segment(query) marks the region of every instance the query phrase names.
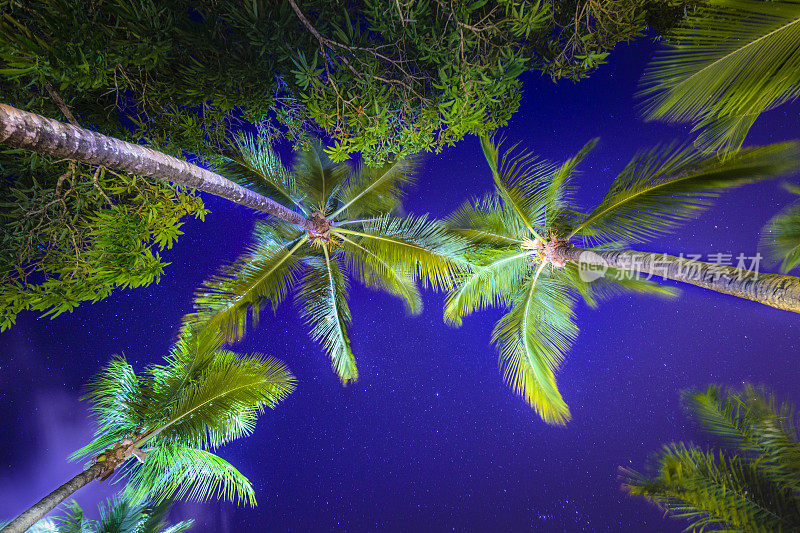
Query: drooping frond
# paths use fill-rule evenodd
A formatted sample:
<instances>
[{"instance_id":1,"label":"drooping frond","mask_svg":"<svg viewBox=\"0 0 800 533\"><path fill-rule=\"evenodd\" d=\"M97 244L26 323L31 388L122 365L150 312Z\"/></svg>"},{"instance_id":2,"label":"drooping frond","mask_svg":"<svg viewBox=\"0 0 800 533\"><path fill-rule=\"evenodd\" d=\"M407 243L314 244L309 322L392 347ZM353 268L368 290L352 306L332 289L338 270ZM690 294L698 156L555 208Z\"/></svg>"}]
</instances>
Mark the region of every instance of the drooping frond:
<instances>
[{"instance_id":1,"label":"drooping frond","mask_svg":"<svg viewBox=\"0 0 800 533\"><path fill-rule=\"evenodd\" d=\"M227 461L209 452L185 446L163 443L146 448L147 459L143 464L126 462L123 495L133 502L149 499L156 503L171 499L184 499L192 501L204 501L212 498L225 499L240 505L243 503L253 508L256 504L255 492L249 480Z\"/></svg>"},{"instance_id":2,"label":"drooping frond","mask_svg":"<svg viewBox=\"0 0 800 533\"><path fill-rule=\"evenodd\" d=\"M545 184L545 225L551 228L556 221L558 214L569 207L568 203L569 197L569 181L575 172L577 167L588 154L596 145L600 138L594 138L587 142L579 151L576 155L566 161L549 175L544 178Z\"/></svg>"},{"instance_id":3,"label":"drooping frond","mask_svg":"<svg viewBox=\"0 0 800 533\"><path fill-rule=\"evenodd\" d=\"M490 307L504 307L510 304L514 295L518 292L521 283L530 269L531 252L518 249L509 249L486 251L485 260L462 273L457 280L455 287L450 290L445 304L444 321L450 325L461 326L462 318L475 311Z\"/></svg>"},{"instance_id":4,"label":"drooping frond","mask_svg":"<svg viewBox=\"0 0 800 533\"><path fill-rule=\"evenodd\" d=\"M481 199L468 200L456 211L447 218L445 222L448 231L457 235L476 245L509 246L520 246L528 233L526 227L511 206L507 206L496 194L490 194Z\"/></svg>"},{"instance_id":5,"label":"drooping frond","mask_svg":"<svg viewBox=\"0 0 800 533\"><path fill-rule=\"evenodd\" d=\"M675 517L690 519L690 526L685 530L762 531L792 531L800 527L800 507L797 496L784 486L776 484L763 477L754 463L737 456L729 457L720 452L704 452L697 448L679 443L665 446L656 457L653 475L649 476L625 469L621 471L624 489L631 494L643 497L659 506Z\"/></svg>"},{"instance_id":6,"label":"drooping frond","mask_svg":"<svg viewBox=\"0 0 800 533\"><path fill-rule=\"evenodd\" d=\"M557 277L570 286L578 293L589 307L596 308L600 303L621 295L630 294L642 294L666 298L672 298L680 295L680 290L674 287L658 283L634 272L634 273L622 271L612 268L607 268L601 277L594 279L584 273L582 277L579 266L574 263L568 263L564 269L557 270Z\"/></svg>"},{"instance_id":7,"label":"drooping frond","mask_svg":"<svg viewBox=\"0 0 800 533\"><path fill-rule=\"evenodd\" d=\"M299 209L304 215L309 215L308 209L302 204L302 193L298 190L294 175L283 166L278 155L274 151L266 139L245 134L236 139L235 144L229 148L215 170L219 173L247 188L256 192L288 207Z\"/></svg>"},{"instance_id":8,"label":"drooping frond","mask_svg":"<svg viewBox=\"0 0 800 533\"><path fill-rule=\"evenodd\" d=\"M73 500L66 504L66 513L62 516L57 517L50 523L55 526L53 530L62 533L93 533L97 525L95 521L87 518L83 510L77 502ZM44 524L44 527L48 527L51 524Z\"/></svg>"},{"instance_id":9,"label":"drooping frond","mask_svg":"<svg viewBox=\"0 0 800 533\"><path fill-rule=\"evenodd\" d=\"M580 235L596 242L619 240L627 242L643 242L673 230L681 224L703 212L720 192L741 185L786 174L796 168L798 163L798 145L792 142L742 149L722 160L713 154L700 154L691 148L661 147L637 155L616 178L603 200L572 231L570 236Z\"/></svg>"},{"instance_id":10,"label":"drooping frond","mask_svg":"<svg viewBox=\"0 0 800 533\"><path fill-rule=\"evenodd\" d=\"M349 165L331 162L321 146L317 145L312 148L299 153L295 161L292 172L299 191L305 195L304 204L313 210L327 213L332 206L332 199L337 196L339 189L345 181L350 171Z\"/></svg>"},{"instance_id":11,"label":"drooping frond","mask_svg":"<svg viewBox=\"0 0 800 533\"><path fill-rule=\"evenodd\" d=\"M290 240L258 238L256 243L248 253L238 258L236 262L224 268L221 273L206 281L196 293L194 302L195 312L186 317L185 321L193 327L202 327L222 330L227 340L237 340L245 334L249 314L254 326L258 322L261 304L265 302L270 302L274 310L283 300L289 289L296 282L303 254L301 249L307 240L307 236L303 235Z\"/></svg>"},{"instance_id":12,"label":"drooping frond","mask_svg":"<svg viewBox=\"0 0 800 533\"><path fill-rule=\"evenodd\" d=\"M442 224L426 217L407 216L403 218L388 216L384 216L363 223L362 230L356 231L337 226L333 230L334 234L342 234L349 238L358 238L358 243L385 262L404 272L415 273L415 278L420 281L425 288L430 287L436 290L445 290L452 286L464 263L463 253L467 246L463 240L448 232Z\"/></svg>"},{"instance_id":13,"label":"drooping frond","mask_svg":"<svg viewBox=\"0 0 800 533\"><path fill-rule=\"evenodd\" d=\"M378 216L390 213L398 207L403 193L403 187L414 184L417 164L415 158L407 157L377 168L362 166L357 171L352 173L347 181L340 190L338 196L340 207L330 216L331 220L338 217L351 219L365 216Z\"/></svg>"},{"instance_id":14,"label":"drooping frond","mask_svg":"<svg viewBox=\"0 0 800 533\"><path fill-rule=\"evenodd\" d=\"M787 273L800 264L800 201L785 209L770 220L762 232L761 247L766 250L768 257L774 261L781 263L781 271ZM787 189L791 192L800 195L800 187L787 185Z\"/></svg>"},{"instance_id":15,"label":"drooping frond","mask_svg":"<svg viewBox=\"0 0 800 533\"><path fill-rule=\"evenodd\" d=\"M541 238L538 232L544 222L546 206L546 190L543 179L552 174L556 168L552 163L537 160L535 156L528 152L515 153L515 145L500 155L501 142L495 142L493 137L482 136L480 139L484 154L492 172L497 191L505 203L512 208L531 234L537 237Z\"/></svg>"},{"instance_id":16,"label":"drooping frond","mask_svg":"<svg viewBox=\"0 0 800 533\"><path fill-rule=\"evenodd\" d=\"M346 267L367 286L383 290L401 298L404 302L409 313L418 315L422 310L422 299L414 279L413 272L404 272L399 268L388 263L371 251L344 235L338 235L342 239L341 248Z\"/></svg>"},{"instance_id":17,"label":"drooping frond","mask_svg":"<svg viewBox=\"0 0 800 533\"><path fill-rule=\"evenodd\" d=\"M645 107L648 118L696 122L696 128L704 130L699 140L704 147L715 150L741 147L748 130L760 113L797 97L800 93L800 12L800 0L779 0L767 2L755 0L711 0L670 35L668 49L660 53L650 65L643 79L643 95L647 98Z\"/></svg>"},{"instance_id":18,"label":"drooping frond","mask_svg":"<svg viewBox=\"0 0 800 533\"><path fill-rule=\"evenodd\" d=\"M147 501L133 503L124 498L114 497L99 506L100 519L92 533L176 533L189 530L193 527L194 520L185 520L171 526L166 523L166 516L172 504L168 499L157 504Z\"/></svg>"},{"instance_id":19,"label":"drooping frond","mask_svg":"<svg viewBox=\"0 0 800 533\"><path fill-rule=\"evenodd\" d=\"M358 374L347 331L351 318L349 307L347 303L347 281L342 272L338 259L330 254L327 245L323 245L323 257L316 256L307 258L305 262L309 267L307 272L301 280L297 297L302 316L311 327L311 336L313 340L321 343L331 359L334 370L344 384L358 379Z\"/></svg>"},{"instance_id":20,"label":"drooping frond","mask_svg":"<svg viewBox=\"0 0 800 533\"><path fill-rule=\"evenodd\" d=\"M577 336L578 330L573 320L573 300L565 285L555 279L539 275L527 283L514 300L512 308L495 326L492 340L498 347L500 353L499 360L504 379L514 391L525 399L548 424L565 424L570 418L569 410L556 385L554 373Z\"/></svg>"}]
</instances>

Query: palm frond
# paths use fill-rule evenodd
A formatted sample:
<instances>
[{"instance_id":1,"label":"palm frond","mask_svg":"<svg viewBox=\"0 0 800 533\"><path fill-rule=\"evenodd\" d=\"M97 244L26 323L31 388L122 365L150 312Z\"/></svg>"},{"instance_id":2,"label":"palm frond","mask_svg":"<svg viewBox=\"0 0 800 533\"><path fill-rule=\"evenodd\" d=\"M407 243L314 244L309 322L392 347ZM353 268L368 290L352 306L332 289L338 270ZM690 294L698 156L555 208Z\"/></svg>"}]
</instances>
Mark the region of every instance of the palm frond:
<instances>
[{"instance_id":1,"label":"palm frond","mask_svg":"<svg viewBox=\"0 0 800 533\"><path fill-rule=\"evenodd\" d=\"M350 176L339 192L338 197L341 206L331 215L330 219L335 219L340 215L350 219L364 216L383 215L391 212L399 206L404 186L409 186L414 183L417 160L411 157L399 159L392 163L377 168L362 166Z\"/></svg>"},{"instance_id":2,"label":"palm frond","mask_svg":"<svg viewBox=\"0 0 800 533\"><path fill-rule=\"evenodd\" d=\"M327 214L332 205L332 201L337 195L340 188L345 181L350 171L348 164L339 164L332 162L319 144L312 148L299 153L295 161L292 172L298 189L305 194L304 204L316 210Z\"/></svg>"},{"instance_id":3,"label":"palm frond","mask_svg":"<svg viewBox=\"0 0 800 533\"><path fill-rule=\"evenodd\" d=\"M134 503L147 499L157 503L170 499L184 499L192 501L203 501L213 498L223 499L240 504L244 503L252 507L256 505L255 493L249 480L227 461L209 452L185 446L163 443L146 448L147 459L143 464L129 462L125 464L125 474L120 480L126 482L122 495Z\"/></svg>"},{"instance_id":4,"label":"palm frond","mask_svg":"<svg viewBox=\"0 0 800 533\"><path fill-rule=\"evenodd\" d=\"M85 517L84 511L75 500L68 502L65 506L67 512L63 515L55 518L54 521L57 526L56 530L60 533L92 533L96 526L96 522Z\"/></svg>"},{"instance_id":5,"label":"palm frond","mask_svg":"<svg viewBox=\"0 0 800 533\"><path fill-rule=\"evenodd\" d=\"M761 248L766 250L766 255L772 260L780 263L781 272L787 273L800 264L800 201L786 208L768 222L762 233ZM800 187L787 185L787 189L791 192L800 195Z\"/></svg>"},{"instance_id":6,"label":"palm frond","mask_svg":"<svg viewBox=\"0 0 800 533\"><path fill-rule=\"evenodd\" d=\"M492 339L498 347L500 364L504 379L514 391L525 399L548 424L565 424L570 418L569 410L556 385L554 373L577 336L578 330L573 320L573 299L564 284L552 278L538 276L529 281L514 301L512 308L495 326Z\"/></svg>"},{"instance_id":7,"label":"palm frond","mask_svg":"<svg viewBox=\"0 0 800 533\"><path fill-rule=\"evenodd\" d=\"M445 304L444 317L446 323L456 326L461 326L463 318L475 311L490 307L503 307L511 304L512 298L518 291L521 283L530 269L531 252L518 249L503 249L485 253L489 258L465 271L457 278L455 287L450 290Z\"/></svg>"},{"instance_id":8,"label":"palm frond","mask_svg":"<svg viewBox=\"0 0 800 533\"><path fill-rule=\"evenodd\" d=\"M306 216L310 214L307 208L303 205L302 196L297 187L295 176L285 168L267 140L262 137L255 138L251 135L243 134L237 138L234 144L227 149L219 164L216 165L216 171L241 185L288 207L297 208Z\"/></svg>"},{"instance_id":9,"label":"palm frond","mask_svg":"<svg viewBox=\"0 0 800 533\"><path fill-rule=\"evenodd\" d=\"M497 191L505 203L512 207L519 218L531 234L542 240L538 232L543 224L546 211L546 204L547 192L544 180L548 175L552 175L556 168L552 163L537 160L535 156L528 152L515 153L516 144L500 155L501 142L497 142L493 137L481 136L481 144L484 154L492 172Z\"/></svg>"},{"instance_id":10,"label":"palm frond","mask_svg":"<svg viewBox=\"0 0 800 533\"><path fill-rule=\"evenodd\" d=\"M390 264L374 253L343 235L338 235L342 240L340 248L343 254L346 267L368 287L384 290L401 298L404 302L409 313L418 315L422 310L422 298L413 276L413 272L405 272L397 267Z\"/></svg>"},{"instance_id":11,"label":"palm frond","mask_svg":"<svg viewBox=\"0 0 800 533\"><path fill-rule=\"evenodd\" d=\"M545 214L544 221L545 225L552 228L553 224L556 220L559 213L568 208L569 193L570 193L569 181L576 171L577 167L588 154L596 145L600 138L594 138L587 142L579 151L576 155L566 161L553 172L544 178L545 184Z\"/></svg>"},{"instance_id":12,"label":"palm frond","mask_svg":"<svg viewBox=\"0 0 800 533\"><path fill-rule=\"evenodd\" d=\"M760 113L797 97L800 92L800 3L796 0L779 0L767 2L752 0L712 0L704 5L668 37L669 48L658 54L649 66L643 79L642 95L646 97L645 110L648 118L696 122L695 129L705 130L699 142L710 150L740 148L749 128Z\"/></svg>"},{"instance_id":13,"label":"palm frond","mask_svg":"<svg viewBox=\"0 0 800 533\"><path fill-rule=\"evenodd\" d=\"M511 246L520 246L528 233L525 225L511 206L506 205L497 194L491 194L479 199L474 199L466 202L445 220L445 224L449 232L459 236L476 245Z\"/></svg>"},{"instance_id":14,"label":"palm frond","mask_svg":"<svg viewBox=\"0 0 800 533\"><path fill-rule=\"evenodd\" d=\"M722 160L713 154L699 154L690 147L678 148L673 146L661 147L637 155L616 178L603 200L572 231L570 236L580 235L594 242L617 240L629 242L644 242L675 229L681 224L703 212L720 192L745 184L786 174L795 169L798 163L798 145L792 142L742 149Z\"/></svg>"},{"instance_id":15,"label":"palm frond","mask_svg":"<svg viewBox=\"0 0 800 533\"><path fill-rule=\"evenodd\" d=\"M311 336L314 341L321 343L331 359L333 368L344 384L358 379L358 373L347 330L351 320L350 310L347 301L347 282L338 260L329 253L327 244L323 246L324 257L309 257L304 261L309 269L301 280L297 296L302 315L311 327Z\"/></svg>"},{"instance_id":16,"label":"palm frond","mask_svg":"<svg viewBox=\"0 0 800 533\"><path fill-rule=\"evenodd\" d=\"M185 317L186 323L194 327L220 329L228 340L236 340L243 336L247 328L248 314L254 326L258 321L262 302L270 302L274 310L283 300L290 287L296 283L303 255L301 249L308 239L306 234L287 241L260 238L252 249L231 265L224 268L221 273L206 281L196 293L194 302L195 312Z\"/></svg>"},{"instance_id":17,"label":"palm frond","mask_svg":"<svg viewBox=\"0 0 800 533\"><path fill-rule=\"evenodd\" d=\"M333 228L333 233L357 239L358 244L386 262L403 272L415 273L415 279L419 280L425 288L430 287L436 290L446 290L451 286L465 264L463 253L468 246L463 240L448 232L442 224L423 216L419 217L409 216L403 218L388 216L384 216L364 223L361 232L340 227Z\"/></svg>"}]
</instances>

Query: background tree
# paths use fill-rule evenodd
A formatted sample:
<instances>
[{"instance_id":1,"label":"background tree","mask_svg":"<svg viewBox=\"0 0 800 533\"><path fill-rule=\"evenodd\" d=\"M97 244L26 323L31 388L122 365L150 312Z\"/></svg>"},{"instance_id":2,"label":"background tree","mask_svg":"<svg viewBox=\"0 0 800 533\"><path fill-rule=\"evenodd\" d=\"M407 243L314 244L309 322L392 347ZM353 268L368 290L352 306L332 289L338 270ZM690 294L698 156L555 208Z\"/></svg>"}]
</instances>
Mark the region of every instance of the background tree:
<instances>
[{"instance_id":1,"label":"background tree","mask_svg":"<svg viewBox=\"0 0 800 533\"><path fill-rule=\"evenodd\" d=\"M762 232L762 245L766 250L768 256L776 262L781 262L781 272L787 273L800 264L800 202L796 202L771 219ZM800 187L786 184L786 188L789 192L800 195Z\"/></svg>"},{"instance_id":2,"label":"background tree","mask_svg":"<svg viewBox=\"0 0 800 533\"><path fill-rule=\"evenodd\" d=\"M650 282L652 276L681 281L800 313L800 278L755 272L660 254L646 254L623 249L626 243L645 242L679 227L711 205L711 199L726 189L792 172L798 165L797 146L791 142L741 150L724 160L686 148L666 146L638 154L615 179L605 197L592 211L584 212L571 200L572 178L577 166L597 141L590 141L578 154L561 165L538 160L529 153L501 152L499 144L484 136L482 146L494 178L496 192L483 199L469 201L448 219L450 231L474 242L471 271L463 273L446 300L444 318L450 324L461 325L462 318L476 310L492 306L511 308L496 325L492 341L498 346L503 377L548 423L563 424L569 419L569 410L556 386L555 372L579 333L574 320L575 295L579 295L592 307L600 300L624 290L669 295L673 290Z\"/></svg>"},{"instance_id":3,"label":"background tree","mask_svg":"<svg viewBox=\"0 0 800 533\"><path fill-rule=\"evenodd\" d=\"M459 267L463 241L448 234L440 224L423 216L394 216L406 186L413 182L413 161L405 158L379 168L360 167L354 170L347 164L331 162L319 147L299 154L291 171L285 169L266 141L244 137L220 171L252 189L307 216L316 226L308 230L274 219L258 222L254 232L254 244L249 251L208 281L196 292L195 313L186 317L191 326L223 331L227 340L235 340L244 335L249 315L257 323L261 306L270 303L274 310L294 288L303 315L311 329L311 338L322 343L343 383L358 379L358 374L347 331L351 318L347 300L349 282L347 272L368 286L386 291L401 298L410 313L421 312L422 303L416 282L435 288L448 288Z\"/></svg>"},{"instance_id":4,"label":"background tree","mask_svg":"<svg viewBox=\"0 0 800 533\"><path fill-rule=\"evenodd\" d=\"M10 104L54 118L60 110L49 98L47 85L56 89L81 123L110 135L131 140L145 139L156 149L178 156L185 152L203 156L213 155L230 131L247 123L306 147L311 133L324 131L337 141L330 154L336 160L361 150L369 163L380 164L399 155L442 149L469 134L483 134L505 124L520 102L520 74L533 70L558 78L580 79L602 64L613 45L641 34L650 23L662 32L680 19L693 0L620 0L608 1L499 0L471 2L364 0L356 2L313 0L278 2L259 0L243 3L233 0L105 1L77 0L0 1L0 89Z\"/></svg>"},{"instance_id":5,"label":"background tree","mask_svg":"<svg viewBox=\"0 0 800 533\"><path fill-rule=\"evenodd\" d=\"M96 521L87 518L79 505L74 501L67 504L65 515L42 519L28 529L26 533L178 533L190 530L194 524L194 520L185 520L170 526L165 520L172 504L168 499L156 505L147 501L132 503L124 498L112 497L99 507L100 520Z\"/></svg>"},{"instance_id":6,"label":"background tree","mask_svg":"<svg viewBox=\"0 0 800 533\"><path fill-rule=\"evenodd\" d=\"M705 391L688 391L683 396L688 412L698 420L702 428L723 442L723 448L704 450L692 444L676 443L667 445L652 458L652 470L646 475L621 468L623 487L630 494L642 497L664 509L671 517L688 519L691 523L685 530L766 531L794 531L800 529L800 446L796 413L790 403L777 404L774 395L747 385L742 391L726 391L717 386L711 386Z\"/></svg>"},{"instance_id":7,"label":"background tree","mask_svg":"<svg viewBox=\"0 0 800 533\"><path fill-rule=\"evenodd\" d=\"M205 332L201 334L184 333L162 365L154 365L138 376L123 356L118 356L99 373L85 398L92 402L92 413L98 425L94 440L73 454L71 459L92 458L85 470L45 497L2 529L3 533L22 533L78 489L96 479L103 480L117 473L117 480L126 483L121 495L133 504L146 499L158 504L168 499L204 500L212 496L255 506L255 494L249 481L233 466L210 451L226 443L252 433L258 416L267 407L273 408L294 390L295 380L282 363L259 354L242 356L220 349L220 337Z\"/></svg>"},{"instance_id":8,"label":"background tree","mask_svg":"<svg viewBox=\"0 0 800 533\"><path fill-rule=\"evenodd\" d=\"M701 130L697 143L708 150L740 148L750 128L761 113L800 96L800 0L710 0L700 8L682 24L667 35L668 48L655 57L643 79L646 114L648 118L695 123L695 130Z\"/></svg>"}]
</instances>

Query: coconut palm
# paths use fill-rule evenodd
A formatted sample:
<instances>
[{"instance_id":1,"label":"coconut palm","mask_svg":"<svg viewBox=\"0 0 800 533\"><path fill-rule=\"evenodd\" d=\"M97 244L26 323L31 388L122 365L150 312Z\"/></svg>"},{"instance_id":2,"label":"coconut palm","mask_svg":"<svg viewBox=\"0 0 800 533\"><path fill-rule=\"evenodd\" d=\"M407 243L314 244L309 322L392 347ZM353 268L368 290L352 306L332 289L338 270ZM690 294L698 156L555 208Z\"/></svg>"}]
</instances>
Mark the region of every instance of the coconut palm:
<instances>
[{"instance_id":1,"label":"coconut palm","mask_svg":"<svg viewBox=\"0 0 800 533\"><path fill-rule=\"evenodd\" d=\"M690 523L686 530L701 531L712 530L765 532L800 531L800 447L796 413L788 403L778 405L773 395L748 385L741 391L723 391L719 386L711 386L705 391L691 391L683 394L689 412L697 418L704 429L724 442L724 448L704 450L692 444L674 443L664 446L653 458L653 469L648 475L622 469L623 488L632 495L640 496L657 505L673 517L688 519Z\"/></svg>"},{"instance_id":2,"label":"coconut palm","mask_svg":"<svg viewBox=\"0 0 800 533\"><path fill-rule=\"evenodd\" d=\"M28 529L26 533L176 533L187 531L193 527L194 520L185 520L170 526L165 520L172 504L168 499L158 504L145 501L135 503L123 498L114 497L108 499L105 503L100 505L99 512L100 517L99 521L88 519L79 505L74 500L66 505L66 513L62 516L42 519Z\"/></svg>"},{"instance_id":3,"label":"coconut palm","mask_svg":"<svg viewBox=\"0 0 800 533\"><path fill-rule=\"evenodd\" d=\"M480 200L467 201L447 222L450 231L472 241L476 248L470 252L473 269L462 274L446 300L444 315L446 322L460 326L463 317L486 306L510 308L494 328L493 341L498 347L503 378L547 423L564 424L571 415L556 385L554 373L579 333L573 317L577 294L590 305L623 290L669 295L675 291L648 281L654 276L681 281L785 309L800 311L800 279L756 272L660 254L648 254L621 249L624 243L642 243L678 228L681 223L701 213L721 190L786 173L797 166L797 145L786 143L743 150L724 159L669 145L638 154L615 179L603 200L588 213L579 211L571 199L571 176L597 140L590 141L578 154L560 166L538 160L528 153L501 152L500 145L490 138L482 138L482 146L494 178L496 192Z\"/></svg>"},{"instance_id":4,"label":"coconut palm","mask_svg":"<svg viewBox=\"0 0 800 533\"><path fill-rule=\"evenodd\" d=\"M642 95L646 97L645 106L647 118L695 123L695 130L702 130L697 143L710 150L740 148L750 128L761 113L800 96L800 0L711 0L703 5L667 38L668 48L656 56L644 75Z\"/></svg>"},{"instance_id":5,"label":"coconut palm","mask_svg":"<svg viewBox=\"0 0 800 533\"><path fill-rule=\"evenodd\" d=\"M762 233L762 245L767 251L767 255L775 261L781 263L781 271L787 273L800 264L800 200L781 212L770 220ZM785 184L786 190L800 196L800 186Z\"/></svg>"},{"instance_id":6,"label":"coconut palm","mask_svg":"<svg viewBox=\"0 0 800 533\"><path fill-rule=\"evenodd\" d=\"M230 464L210 451L228 442L252 433L257 417L267 407L273 408L294 390L294 378L280 361L258 354L242 356L220 349L221 338L208 332L182 335L163 364L150 366L139 376L123 356L117 356L96 376L86 397L92 404L91 412L98 425L94 440L73 454L71 459L92 459L86 469L49 494L2 529L2 533L23 532L75 491L94 480L103 480L116 473L118 480L126 483L121 495L133 503L148 499L157 504L167 499L204 500L212 496L255 506L254 490L246 477Z\"/></svg>"},{"instance_id":7,"label":"coconut palm","mask_svg":"<svg viewBox=\"0 0 800 533\"><path fill-rule=\"evenodd\" d=\"M402 159L380 168L361 167L353 170L346 164L333 164L319 147L300 153L291 172L286 169L266 142L243 137L220 170L251 189L295 210L314 223L314 229L306 230L273 218L257 222L252 248L200 288L195 299L195 312L186 319L191 325L221 330L228 342L244 336L249 316L256 323L262 305L269 303L275 308L294 289L304 318L310 327L312 338L322 344L343 384L357 379L358 373L348 334L351 317L347 299L350 276L354 277L366 285L386 291L401 298L410 313L420 313L422 304L416 281L434 289L448 288L457 271L463 245L461 240L447 233L440 224L423 216L395 216L391 213L398 209L404 188L413 182L413 160Z\"/></svg>"}]
</instances>

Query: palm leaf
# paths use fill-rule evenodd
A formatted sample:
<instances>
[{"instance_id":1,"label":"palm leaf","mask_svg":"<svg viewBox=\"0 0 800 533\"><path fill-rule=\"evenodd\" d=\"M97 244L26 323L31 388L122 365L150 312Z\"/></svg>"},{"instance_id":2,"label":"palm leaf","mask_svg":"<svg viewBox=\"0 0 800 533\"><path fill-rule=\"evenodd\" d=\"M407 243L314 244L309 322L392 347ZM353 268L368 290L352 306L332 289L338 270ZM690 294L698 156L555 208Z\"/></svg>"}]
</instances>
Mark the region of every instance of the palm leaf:
<instances>
[{"instance_id":1,"label":"palm leaf","mask_svg":"<svg viewBox=\"0 0 800 533\"><path fill-rule=\"evenodd\" d=\"M525 399L548 424L565 424L570 418L569 410L556 386L554 373L563 359L565 353L576 339L578 331L573 319L573 300L564 285L555 279L540 276L544 262L534 278L529 281L515 300L512 308L497 324L493 332L493 342L497 344L500 354L500 363L504 379L514 391Z\"/></svg>"},{"instance_id":2,"label":"palm leaf","mask_svg":"<svg viewBox=\"0 0 800 533\"><path fill-rule=\"evenodd\" d=\"M749 127L760 113L797 97L800 92L800 12L800 1L786 0L766 2L754 0L711 0L668 37L669 48L657 55L644 76L642 95L647 98L645 108L648 118L696 122L696 129L705 129L699 143L711 150L740 148Z\"/></svg>"},{"instance_id":3,"label":"palm leaf","mask_svg":"<svg viewBox=\"0 0 800 533\"><path fill-rule=\"evenodd\" d=\"M513 246L520 246L527 235L527 230L525 225L517 215L513 207L507 205L495 194L490 194L481 199L475 199L465 202L462 206L446 219L445 223L448 231L463 238L476 245Z\"/></svg>"},{"instance_id":4,"label":"palm leaf","mask_svg":"<svg viewBox=\"0 0 800 533\"><path fill-rule=\"evenodd\" d=\"M600 138L594 138L587 142L579 151L576 155L566 161L551 174L545 177L545 226L551 227L556 220L559 213L568 207L569 192L569 181L576 171L577 167L588 154L596 145Z\"/></svg>"},{"instance_id":5,"label":"palm leaf","mask_svg":"<svg viewBox=\"0 0 800 533\"><path fill-rule=\"evenodd\" d=\"M781 272L787 273L800 264L800 201L785 209L770 220L762 232L761 247L766 250L767 256L774 261L781 263ZM787 185L787 189L791 192L800 195L800 187Z\"/></svg>"},{"instance_id":6,"label":"palm leaf","mask_svg":"<svg viewBox=\"0 0 800 533\"><path fill-rule=\"evenodd\" d=\"M341 206L329 217L332 221L342 214L346 218L352 219L362 216L381 215L392 212L399 206L404 186L412 185L415 180L415 170L417 163L415 159L406 157L378 168L361 166L358 171L354 172L339 192L338 196Z\"/></svg>"},{"instance_id":7,"label":"palm leaf","mask_svg":"<svg viewBox=\"0 0 800 533\"><path fill-rule=\"evenodd\" d=\"M332 201L337 195L340 188L345 181L349 173L349 167L345 164L332 163L320 145L315 145L312 149L306 150L298 154L292 170L298 189L305 194L304 205L313 205L313 209L327 214L332 205Z\"/></svg>"},{"instance_id":8,"label":"palm leaf","mask_svg":"<svg viewBox=\"0 0 800 533\"><path fill-rule=\"evenodd\" d=\"M572 230L570 237L579 234L593 241L609 241L644 242L665 233L672 231L687 220L697 216L710 206L711 200L724 190L760 180L772 178L791 172L797 165L798 144L791 142L744 149L721 160L715 155L699 154L690 148L660 147L636 156L617 177L603 200Z\"/></svg>"},{"instance_id":9,"label":"palm leaf","mask_svg":"<svg viewBox=\"0 0 800 533\"><path fill-rule=\"evenodd\" d=\"M330 255L327 245L322 245L324 257L310 257L305 260L310 269L301 280L297 296L303 316L311 327L311 336L314 341L321 342L325 350L330 356L334 370L344 384L358 379L358 374L347 331L351 318L349 307L347 303L347 283L338 260Z\"/></svg>"}]
</instances>

